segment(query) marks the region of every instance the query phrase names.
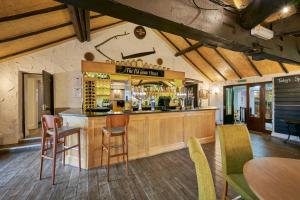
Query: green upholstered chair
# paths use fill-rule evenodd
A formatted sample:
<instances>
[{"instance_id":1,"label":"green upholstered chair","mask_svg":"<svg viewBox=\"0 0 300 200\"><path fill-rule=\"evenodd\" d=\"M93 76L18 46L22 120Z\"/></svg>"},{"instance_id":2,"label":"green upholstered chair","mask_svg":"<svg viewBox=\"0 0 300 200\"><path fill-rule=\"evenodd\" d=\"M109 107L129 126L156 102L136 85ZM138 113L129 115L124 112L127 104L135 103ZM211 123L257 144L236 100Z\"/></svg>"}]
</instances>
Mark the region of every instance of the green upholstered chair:
<instances>
[{"instance_id":1,"label":"green upholstered chair","mask_svg":"<svg viewBox=\"0 0 300 200\"><path fill-rule=\"evenodd\" d=\"M253 200L258 199L249 187L243 175L243 167L245 163L253 158L252 146L251 145L250 136L246 125L240 124L238 125L226 125L218 126L218 130L220 139L221 152L222 158L222 165L223 171L226 181L224 189L223 199L226 199L227 196L228 184L232 186L236 192L240 194L244 199L249 200Z\"/></svg>"},{"instance_id":2,"label":"green upholstered chair","mask_svg":"<svg viewBox=\"0 0 300 200\"><path fill-rule=\"evenodd\" d=\"M215 189L211 173L207 159L203 151L201 146L198 141L195 137L191 137L188 141L188 144L190 156L195 165L197 178L198 186L199 200L216 200L216 196Z\"/></svg>"}]
</instances>

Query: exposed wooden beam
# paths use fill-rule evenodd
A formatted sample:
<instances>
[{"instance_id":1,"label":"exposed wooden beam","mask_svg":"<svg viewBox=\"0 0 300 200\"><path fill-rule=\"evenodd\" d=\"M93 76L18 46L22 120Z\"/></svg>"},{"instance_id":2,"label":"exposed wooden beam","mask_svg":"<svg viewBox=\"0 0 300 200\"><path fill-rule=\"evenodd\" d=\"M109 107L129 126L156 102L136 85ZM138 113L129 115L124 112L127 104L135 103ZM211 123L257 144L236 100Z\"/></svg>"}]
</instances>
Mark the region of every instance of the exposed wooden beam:
<instances>
[{"instance_id":1,"label":"exposed wooden beam","mask_svg":"<svg viewBox=\"0 0 300 200\"><path fill-rule=\"evenodd\" d=\"M279 62L278 63L280 66L283 72L288 73L289 73L288 69L285 67L283 63Z\"/></svg>"},{"instance_id":2,"label":"exposed wooden beam","mask_svg":"<svg viewBox=\"0 0 300 200\"><path fill-rule=\"evenodd\" d=\"M31 48L16 52L6 55L0 57L0 61L4 61L4 59L8 59L12 57L13 57L27 53L31 52L35 50L41 49L48 46L54 45L61 42L75 37L76 36L75 34L67 37L66 37L53 41L44 44L38 45L36 46ZM91 29L92 32L100 30L123 22L124 21L120 21L100 27L98 27Z\"/></svg>"},{"instance_id":3,"label":"exposed wooden beam","mask_svg":"<svg viewBox=\"0 0 300 200\"><path fill-rule=\"evenodd\" d=\"M207 78L209 80L212 82L214 81L202 70L190 59L185 55L183 53L183 56L188 62L194 66L194 68ZM180 51L180 49L166 36L163 32L159 31L158 31L168 43L172 45L177 51Z\"/></svg>"},{"instance_id":4,"label":"exposed wooden beam","mask_svg":"<svg viewBox=\"0 0 300 200\"><path fill-rule=\"evenodd\" d=\"M226 81L228 79L221 73L220 72L207 58L197 49L195 49L196 52L208 65L217 73ZM183 39L191 46L192 44L185 38Z\"/></svg>"},{"instance_id":5,"label":"exposed wooden beam","mask_svg":"<svg viewBox=\"0 0 300 200\"><path fill-rule=\"evenodd\" d=\"M254 70L258 76L259 75L261 78L262 76L262 74L261 73L256 66L247 55L243 54L242 54L244 57L248 62Z\"/></svg>"},{"instance_id":6,"label":"exposed wooden beam","mask_svg":"<svg viewBox=\"0 0 300 200\"><path fill-rule=\"evenodd\" d=\"M76 0L56 0L61 2L85 9L94 11L120 19L152 28L184 37L193 39L197 41L202 39L206 41L208 45L222 47L236 51L244 52L251 56L255 56L255 58L269 59L286 63L300 63L300 59L299 46L300 38L285 36L281 39L276 37L269 40L264 40L258 39L250 35L249 32L240 26L237 21L237 14L226 11L222 6L214 3L210 0L197 0L197 3L213 10L211 11L200 12L198 8L191 1L173 0L152 0L150 4L148 0L86 0L82 1Z\"/></svg>"},{"instance_id":7,"label":"exposed wooden beam","mask_svg":"<svg viewBox=\"0 0 300 200\"><path fill-rule=\"evenodd\" d=\"M175 53L175 55L176 57L189 52L194 50L195 49L199 48L199 47L203 46L202 42L197 42L197 43L193 45L188 47L188 48L181 50Z\"/></svg>"},{"instance_id":8,"label":"exposed wooden beam","mask_svg":"<svg viewBox=\"0 0 300 200\"><path fill-rule=\"evenodd\" d=\"M9 42L15 40L21 39L23 38L32 36L40 34L45 32L54 30L67 26L72 25L72 22L69 22L61 24L51 27L50 27L36 31L31 32L20 35L15 36L13 37L5 38L0 40L0 44L5 42ZM104 16L101 14L97 15L95 15L90 17L90 19L93 19L98 18Z\"/></svg>"},{"instance_id":9,"label":"exposed wooden beam","mask_svg":"<svg viewBox=\"0 0 300 200\"><path fill-rule=\"evenodd\" d=\"M2 17L0 18L0 22L4 22L13 20L17 20L23 18L32 16L37 15L43 14L59 10L66 9L67 7L67 6L63 4L61 5L46 8L44 9L36 10L19 14L10 16Z\"/></svg>"},{"instance_id":10,"label":"exposed wooden beam","mask_svg":"<svg viewBox=\"0 0 300 200\"><path fill-rule=\"evenodd\" d=\"M216 48L214 48L215 52L223 59L234 72L241 80L242 77L240 73L239 73L234 65L230 60L231 59L229 59L224 55Z\"/></svg>"},{"instance_id":11,"label":"exposed wooden beam","mask_svg":"<svg viewBox=\"0 0 300 200\"><path fill-rule=\"evenodd\" d=\"M22 54L33 51L39 49L43 48L47 46L53 45L53 44L61 42L65 40L70 39L76 36L75 34L73 35L66 37L53 41L43 44L35 46L31 48L26 49L21 51L16 52L3 56L0 57L0 60L8 59L7 58L16 56L20 54Z\"/></svg>"},{"instance_id":12,"label":"exposed wooden beam","mask_svg":"<svg viewBox=\"0 0 300 200\"><path fill-rule=\"evenodd\" d=\"M299 24L300 18L300 12L289 17L281 19L272 23L272 29L275 33L275 34L279 36L284 35L293 35L299 33L300 33L300 22ZM294 23L297 22L299 23Z\"/></svg>"},{"instance_id":13,"label":"exposed wooden beam","mask_svg":"<svg viewBox=\"0 0 300 200\"><path fill-rule=\"evenodd\" d=\"M90 18L89 11L79 8L77 8L71 5L68 5L68 9L71 17L71 20L73 24L74 30L79 41L82 42L86 41L90 41Z\"/></svg>"}]
</instances>

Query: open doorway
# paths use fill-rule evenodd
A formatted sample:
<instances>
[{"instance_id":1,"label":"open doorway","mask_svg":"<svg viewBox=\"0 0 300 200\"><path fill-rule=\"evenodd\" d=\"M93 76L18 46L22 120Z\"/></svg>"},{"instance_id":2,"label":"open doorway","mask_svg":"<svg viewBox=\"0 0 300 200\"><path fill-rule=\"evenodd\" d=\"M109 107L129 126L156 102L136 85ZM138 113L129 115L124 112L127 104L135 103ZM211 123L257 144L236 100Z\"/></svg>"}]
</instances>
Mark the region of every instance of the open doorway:
<instances>
[{"instance_id":1,"label":"open doorway","mask_svg":"<svg viewBox=\"0 0 300 200\"><path fill-rule=\"evenodd\" d=\"M42 74L36 74L24 73L23 76L23 112L24 110L23 117L23 126L24 138L39 137L41 136L41 117L42 113L43 97Z\"/></svg>"}]
</instances>

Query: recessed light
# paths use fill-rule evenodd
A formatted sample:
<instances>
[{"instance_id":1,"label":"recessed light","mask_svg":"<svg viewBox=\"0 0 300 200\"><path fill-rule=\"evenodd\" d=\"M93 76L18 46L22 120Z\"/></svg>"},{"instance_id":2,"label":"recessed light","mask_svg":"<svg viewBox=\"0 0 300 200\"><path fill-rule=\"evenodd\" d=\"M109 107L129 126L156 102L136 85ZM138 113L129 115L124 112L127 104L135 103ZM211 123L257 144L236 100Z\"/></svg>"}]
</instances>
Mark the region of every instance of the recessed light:
<instances>
[{"instance_id":1,"label":"recessed light","mask_svg":"<svg viewBox=\"0 0 300 200\"><path fill-rule=\"evenodd\" d=\"M285 14L289 12L290 8L287 6L286 6L282 8L282 13Z\"/></svg>"}]
</instances>

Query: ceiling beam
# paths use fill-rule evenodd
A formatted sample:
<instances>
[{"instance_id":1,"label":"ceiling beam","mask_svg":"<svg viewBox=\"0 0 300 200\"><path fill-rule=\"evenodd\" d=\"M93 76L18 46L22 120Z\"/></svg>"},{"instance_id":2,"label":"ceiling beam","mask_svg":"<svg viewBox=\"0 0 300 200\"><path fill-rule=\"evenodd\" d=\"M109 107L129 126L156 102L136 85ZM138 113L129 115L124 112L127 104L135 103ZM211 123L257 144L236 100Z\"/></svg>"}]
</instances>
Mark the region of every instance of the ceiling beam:
<instances>
[{"instance_id":1,"label":"ceiling beam","mask_svg":"<svg viewBox=\"0 0 300 200\"><path fill-rule=\"evenodd\" d=\"M239 25L236 19L236 14L225 10L222 6L216 4L209 0L198 0L198 5L205 5L205 8L210 9L204 11L194 5L192 1L172 0L152 0L150 4L148 0L87 0L83 1L73 0L55 0L67 4L71 4L77 7L97 12L127 21L174 34L199 41L203 39L212 46L217 46L222 47L236 51L244 52L251 56L253 55L260 58L265 58L277 61L291 63L300 63L300 38L286 36L282 39L276 37L270 40L264 40L256 38L250 35L248 30L246 30Z\"/></svg>"},{"instance_id":2,"label":"ceiling beam","mask_svg":"<svg viewBox=\"0 0 300 200\"><path fill-rule=\"evenodd\" d=\"M28 37L40 34L46 32L54 30L65 27L66 26L72 25L72 22L67 22L65 23L50 27L36 31L31 32L20 35L15 36L2 39L0 39L0 44L3 43L12 41ZM98 18L104 16L100 14L99 15L95 15L90 17L90 19L93 19Z\"/></svg>"},{"instance_id":3,"label":"ceiling beam","mask_svg":"<svg viewBox=\"0 0 300 200\"><path fill-rule=\"evenodd\" d=\"M246 60L247 60L250 65L254 70L258 76L259 75L261 78L263 76L256 66L248 56L244 54L242 54Z\"/></svg>"},{"instance_id":4,"label":"ceiling beam","mask_svg":"<svg viewBox=\"0 0 300 200\"><path fill-rule=\"evenodd\" d=\"M280 66L283 72L287 73L285 74L289 73L288 69L285 67L283 63L279 62L278 63Z\"/></svg>"},{"instance_id":5,"label":"ceiling beam","mask_svg":"<svg viewBox=\"0 0 300 200\"><path fill-rule=\"evenodd\" d=\"M233 63L224 55L216 48L214 48L215 51L227 64L234 72L241 80L242 76L237 70Z\"/></svg>"},{"instance_id":6,"label":"ceiling beam","mask_svg":"<svg viewBox=\"0 0 300 200\"><path fill-rule=\"evenodd\" d=\"M16 20L27 17L31 17L31 16L43 14L55 11L60 10L66 9L67 7L67 6L63 4L61 5L50 7L43 9L31 11L14 15L3 17L0 18L0 22L5 22L9 21Z\"/></svg>"},{"instance_id":7,"label":"ceiling beam","mask_svg":"<svg viewBox=\"0 0 300 200\"><path fill-rule=\"evenodd\" d=\"M80 42L90 41L90 16L89 11L79 8L75 7L71 5L68 5L68 9L71 17L71 21L72 21L75 33L77 37Z\"/></svg>"},{"instance_id":8,"label":"ceiling beam","mask_svg":"<svg viewBox=\"0 0 300 200\"><path fill-rule=\"evenodd\" d=\"M182 56L191 64L193 65L195 69L199 72L209 80L212 82L214 81L202 70L190 59L184 54ZM174 48L178 51L180 51L180 49L166 36L163 32L159 31L158 31L161 36Z\"/></svg>"},{"instance_id":9,"label":"ceiling beam","mask_svg":"<svg viewBox=\"0 0 300 200\"><path fill-rule=\"evenodd\" d=\"M175 53L175 55L176 57L181 55L184 54L185 54L198 48L204 45L203 44L202 42L198 42L194 44L193 45L186 48Z\"/></svg>"},{"instance_id":10,"label":"ceiling beam","mask_svg":"<svg viewBox=\"0 0 300 200\"><path fill-rule=\"evenodd\" d=\"M286 18L273 22L272 25L272 29L275 33L275 34L279 36L286 35L293 35L299 33L300 33L300 13L298 13ZM294 23L297 22L299 23Z\"/></svg>"},{"instance_id":11,"label":"ceiling beam","mask_svg":"<svg viewBox=\"0 0 300 200\"><path fill-rule=\"evenodd\" d=\"M291 4L296 1L292 0L252 0L246 8L242 9L240 13L239 14L240 25L246 29L250 29L256 26L261 23L270 16L274 13L278 12L279 11L285 6Z\"/></svg>"},{"instance_id":12,"label":"ceiling beam","mask_svg":"<svg viewBox=\"0 0 300 200\"><path fill-rule=\"evenodd\" d=\"M53 41L43 44L35 46L34 47L23 50L6 55L2 56L0 56L0 62L2 62L14 57L26 54L27 53L33 52L33 51L45 48L45 47L54 45L64 41L75 37L76 36L75 34L70 36L69 36ZM91 29L92 32L107 28L108 27L116 25L125 22L123 21L119 21L117 22L100 27L98 27Z\"/></svg>"},{"instance_id":13,"label":"ceiling beam","mask_svg":"<svg viewBox=\"0 0 300 200\"><path fill-rule=\"evenodd\" d=\"M208 65L217 73L226 81L227 79L212 63L197 49L195 49L196 52ZM185 37L184 39L190 46L192 45L190 41L188 41Z\"/></svg>"}]
</instances>

